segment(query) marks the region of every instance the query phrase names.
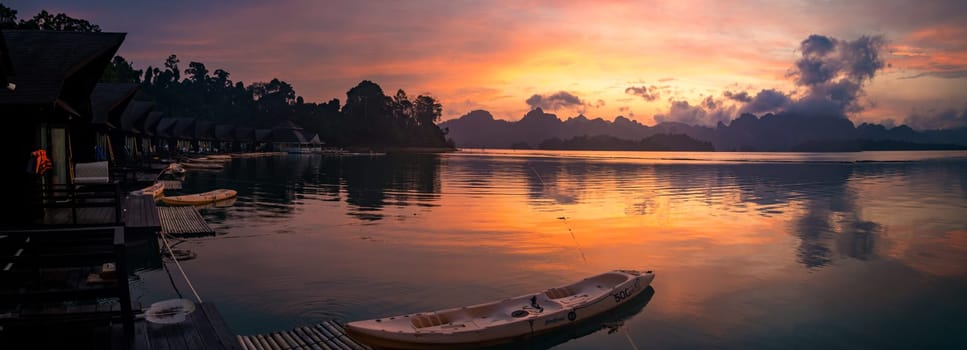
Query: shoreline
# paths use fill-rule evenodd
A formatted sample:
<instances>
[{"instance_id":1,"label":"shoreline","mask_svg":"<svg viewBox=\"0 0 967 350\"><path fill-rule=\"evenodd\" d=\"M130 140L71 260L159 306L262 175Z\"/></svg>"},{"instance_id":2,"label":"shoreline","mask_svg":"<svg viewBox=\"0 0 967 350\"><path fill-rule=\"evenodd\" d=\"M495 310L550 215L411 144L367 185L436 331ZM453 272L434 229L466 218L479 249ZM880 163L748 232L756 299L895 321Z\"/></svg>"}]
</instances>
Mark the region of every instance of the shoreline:
<instances>
[{"instance_id":1,"label":"shoreline","mask_svg":"<svg viewBox=\"0 0 967 350\"><path fill-rule=\"evenodd\" d=\"M394 146L390 147L378 147L356 146L352 146L348 147L345 147L345 151L362 153L369 152L392 153L449 153L458 151L458 148L440 147L398 147Z\"/></svg>"}]
</instances>

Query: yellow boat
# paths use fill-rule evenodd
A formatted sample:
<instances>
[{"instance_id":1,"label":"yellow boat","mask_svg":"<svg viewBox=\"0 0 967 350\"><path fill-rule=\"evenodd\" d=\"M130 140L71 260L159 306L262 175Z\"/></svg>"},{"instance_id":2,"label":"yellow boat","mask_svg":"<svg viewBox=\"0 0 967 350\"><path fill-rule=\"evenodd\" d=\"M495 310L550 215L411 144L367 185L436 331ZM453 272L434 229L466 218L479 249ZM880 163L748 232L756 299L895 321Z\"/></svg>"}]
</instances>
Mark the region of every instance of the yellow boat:
<instances>
[{"instance_id":1,"label":"yellow boat","mask_svg":"<svg viewBox=\"0 0 967 350\"><path fill-rule=\"evenodd\" d=\"M231 160L232 156L230 155L224 154L220 154L218 155L208 155L203 158L207 159L218 160L222 160L226 161Z\"/></svg>"},{"instance_id":2,"label":"yellow boat","mask_svg":"<svg viewBox=\"0 0 967 350\"><path fill-rule=\"evenodd\" d=\"M212 158L203 157L199 158L188 158L184 159L183 164L218 164L220 165L231 160L229 159L220 159Z\"/></svg>"},{"instance_id":3,"label":"yellow boat","mask_svg":"<svg viewBox=\"0 0 967 350\"><path fill-rule=\"evenodd\" d=\"M202 193L187 195L162 197L161 199L165 204L174 205L199 205L211 203L236 197L238 193L234 190L226 189L218 189L211 191Z\"/></svg>"},{"instance_id":4,"label":"yellow boat","mask_svg":"<svg viewBox=\"0 0 967 350\"><path fill-rule=\"evenodd\" d=\"M156 200L163 195L164 188L164 184L161 182L157 182L152 185L140 190L133 191L131 194L135 195L139 195L152 196Z\"/></svg>"},{"instance_id":5,"label":"yellow boat","mask_svg":"<svg viewBox=\"0 0 967 350\"><path fill-rule=\"evenodd\" d=\"M197 162L193 163L190 162L186 163L181 163L184 168L193 169L203 169L220 170L224 168L223 164L215 163L207 163Z\"/></svg>"}]
</instances>

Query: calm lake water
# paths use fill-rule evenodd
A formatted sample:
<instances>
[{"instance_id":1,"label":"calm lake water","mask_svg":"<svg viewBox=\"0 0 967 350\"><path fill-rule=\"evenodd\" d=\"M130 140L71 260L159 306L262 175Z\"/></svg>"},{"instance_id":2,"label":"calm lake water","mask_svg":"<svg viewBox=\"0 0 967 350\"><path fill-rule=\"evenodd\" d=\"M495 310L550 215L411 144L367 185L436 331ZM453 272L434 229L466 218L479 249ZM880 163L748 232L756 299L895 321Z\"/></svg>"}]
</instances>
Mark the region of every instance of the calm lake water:
<instances>
[{"instance_id":1,"label":"calm lake water","mask_svg":"<svg viewBox=\"0 0 967 350\"><path fill-rule=\"evenodd\" d=\"M530 293L612 269L655 269L654 294L612 321L625 321L616 333L590 329L533 344L518 344L520 348L590 349L747 348L967 348L967 152L870 152L837 154L463 151L450 154L331 157L295 155L233 160L223 172L188 174L185 193L232 187L240 193L233 207L202 210L218 235L189 238L177 247L196 251L198 258L182 263L203 299L216 303L232 329L239 334L270 332L331 319L348 321L467 305ZM177 297L163 269L145 270L134 287L144 303ZM178 288L189 298L188 288L173 270Z\"/></svg>"}]
</instances>

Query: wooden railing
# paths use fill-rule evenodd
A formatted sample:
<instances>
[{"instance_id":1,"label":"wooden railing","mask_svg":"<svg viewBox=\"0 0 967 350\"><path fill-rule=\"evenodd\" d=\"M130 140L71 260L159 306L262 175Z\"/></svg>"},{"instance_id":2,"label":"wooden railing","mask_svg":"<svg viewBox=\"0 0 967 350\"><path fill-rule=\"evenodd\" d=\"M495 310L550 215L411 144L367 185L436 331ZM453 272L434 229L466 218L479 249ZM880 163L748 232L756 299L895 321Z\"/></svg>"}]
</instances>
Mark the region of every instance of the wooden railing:
<instances>
[{"instance_id":1,"label":"wooden railing","mask_svg":"<svg viewBox=\"0 0 967 350\"><path fill-rule=\"evenodd\" d=\"M21 326L48 325L54 323L121 319L126 334L132 334L134 317L128 279L128 266L123 226L101 226L97 227L0 230L0 279L0 325L16 327ZM104 273L105 264L113 264L115 273ZM101 301L106 298L117 298L117 304L105 304Z\"/></svg>"},{"instance_id":2,"label":"wooden railing","mask_svg":"<svg viewBox=\"0 0 967 350\"><path fill-rule=\"evenodd\" d=\"M34 195L28 201L27 205L47 209L70 209L70 224L78 225L78 210L84 208L113 208L113 219L95 220L97 224L122 224L122 193L120 184L115 182L106 184L84 184L80 185L68 184L46 184L35 188Z\"/></svg>"}]
</instances>

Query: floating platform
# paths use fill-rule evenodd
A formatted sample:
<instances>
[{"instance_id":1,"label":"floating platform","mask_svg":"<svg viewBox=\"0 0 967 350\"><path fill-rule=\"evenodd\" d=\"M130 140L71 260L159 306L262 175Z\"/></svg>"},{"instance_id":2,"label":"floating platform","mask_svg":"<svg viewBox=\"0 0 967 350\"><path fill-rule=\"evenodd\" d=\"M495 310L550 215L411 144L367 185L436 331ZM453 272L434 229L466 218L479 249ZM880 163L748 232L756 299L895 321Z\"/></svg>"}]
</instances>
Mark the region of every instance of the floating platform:
<instances>
[{"instance_id":1,"label":"floating platform","mask_svg":"<svg viewBox=\"0 0 967 350\"><path fill-rule=\"evenodd\" d=\"M291 330L271 333L236 337L244 350L312 350L321 349L344 350L372 350L373 348L358 342L347 335L342 325L335 321L327 321L320 324L295 328Z\"/></svg>"},{"instance_id":2,"label":"floating platform","mask_svg":"<svg viewBox=\"0 0 967 350\"><path fill-rule=\"evenodd\" d=\"M162 234L179 235L203 235L214 234L214 230L210 227L196 208L192 206L181 206L177 207L158 207L158 212L160 217Z\"/></svg>"},{"instance_id":3,"label":"floating platform","mask_svg":"<svg viewBox=\"0 0 967 350\"><path fill-rule=\"evenodd\" d=\"M166 190L170 190L174 191L183 189L182 188L182 181L172 180L161 180L157 182L163 183Z\"/></svg>"}]
</instances>

